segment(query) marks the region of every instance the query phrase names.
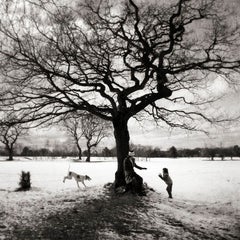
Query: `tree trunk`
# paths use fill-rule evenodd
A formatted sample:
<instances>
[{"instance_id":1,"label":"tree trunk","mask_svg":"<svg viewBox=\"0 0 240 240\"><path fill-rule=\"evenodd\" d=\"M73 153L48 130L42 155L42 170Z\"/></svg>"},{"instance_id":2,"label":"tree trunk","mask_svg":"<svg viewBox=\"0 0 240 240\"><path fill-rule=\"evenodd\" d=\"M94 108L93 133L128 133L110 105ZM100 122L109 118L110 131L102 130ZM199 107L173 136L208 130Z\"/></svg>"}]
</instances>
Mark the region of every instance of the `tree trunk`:
<instances>
[{"instance_id":1,"label":"tree trunk","mask_svg":"<svg viewBox=\"0 0 240 240\"><path fill-rule=\"evenodd\" d=\"M78 155L78 159L81 160L82 159L81 154L80 152Z\"/></svg>"},{"instance_id":2,"label":"tree trunk","mask_svg":"<svg viewBox=\"0 0 240 240\"><path fill-rule=\"evenodd\" d=\"M78 157L80 161L82 158L82 151L79 145L77 145L78 151Z\"/></svg>"},{"instance_id":3,"label":"tree trunk","mask_svg":"<svg viewBox=\"0 0 240 240\"><path fill-rule=\"evenodd\" d=\"M88 145L87 150L87 155L86 162L90 162L91 154L91 149Z\"/></svg>"},{"instance_id":4,"label":"tree trunk","mask_svg":"<svg viewBox=\"0 0 240 240\"><path fill-rule=\"evenodd\" d=\"M124 175L123 161L126 156L128 155L129 149L129 140L130 140L128 128L127 122L128 124L128 119L124 119L124 117L118 117L113 121L114 133L116 144L117 156L118 166L117 170L115 174L115 188L126 185Z\"/></svg>"},{"instance_id":5,"label":"tree trunk","mask_svg":"<svg viewBox=\"0 0 240 240\"><path fill-rule=\"evenodd\" d=\"M9 158L7 159L10 161L14 160L13 159L13 148L7 147L8 155Z\"/></svg>"}]
</instances>

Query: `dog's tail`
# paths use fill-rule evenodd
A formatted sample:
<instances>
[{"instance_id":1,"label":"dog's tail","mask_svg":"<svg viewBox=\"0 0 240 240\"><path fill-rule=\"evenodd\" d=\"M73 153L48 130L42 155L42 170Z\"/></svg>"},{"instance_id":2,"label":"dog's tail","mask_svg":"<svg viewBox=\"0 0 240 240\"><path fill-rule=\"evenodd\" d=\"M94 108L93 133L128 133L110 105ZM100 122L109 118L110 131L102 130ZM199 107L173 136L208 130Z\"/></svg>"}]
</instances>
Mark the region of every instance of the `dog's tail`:
<instances>
[{"instance_id":1,"label":"dog's tail","mask_svg":"<svg viewBox=\"0 0 240 240\"><path fill-rule=\"evenodd\" d=\"M70 162L68 168L68 172L69 174L70 166Z\"/></svg>"}]
</instances>

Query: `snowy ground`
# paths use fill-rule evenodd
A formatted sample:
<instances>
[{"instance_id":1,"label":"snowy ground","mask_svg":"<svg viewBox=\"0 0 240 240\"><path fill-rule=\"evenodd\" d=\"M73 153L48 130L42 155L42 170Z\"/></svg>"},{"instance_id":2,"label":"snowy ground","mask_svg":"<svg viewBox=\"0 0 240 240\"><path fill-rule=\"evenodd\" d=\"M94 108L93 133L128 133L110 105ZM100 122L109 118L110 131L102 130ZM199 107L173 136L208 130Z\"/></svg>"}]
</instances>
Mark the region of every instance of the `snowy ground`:
<instances>
[{"instance_id":1,"label":"snowy ground","mask_svg":"<svg viewBox=\"0 0 240 240\"><path fill-rule=\"evenodd\" d=\"M6 161L1 157L0 162L0 239L35 239L36 237L31 238L26 234L22 234L23 225L32 224L32 228L39 228L39 224L44 225L45 216L53 215L59 212L65 211L65 218L70 218L66 213L73 211L78 212L79 206L83 206L87 209L91 208L95 218L95 212L101 212L102 217L110 218L110 211L105 210L113 208L113 213L117 207L113 204L120 205L122 200L130 202L131 207L136 210L138 216L126 216L131 219L140 219L140 226L135 232L128 230L129 237L125 237L126 231L116 233L108 227L98 231L97 237L92 236L87 239L240 239L240 163L239 159L224 161L211 161L199 158L163 159L138 160L137 164L143 167L147 167L147 170L137 171L148 185L157 192L150 192L147 196L135 201L142 204L135 204L132 200L121 198L111 198L111 203L106 201L107 197L102 186L109 182L113 182L117 164L115 159L103 159L92 158L92 162L75 162L70 158L58 158L54 159L44 158L17 158L12 162ZM67 180L63 183L63 176L67 174L68 168L80 174L86 174L93 178L91 182L86 182L87 188L82 187L79 191L75 182ZM173 200L168 200L164 182L157 176L163 167L167 167L173 180ZM19 177L22 170L31 172L32 190L27 192L15 192L14 190L18 187ZM41 234L37 239L61 239L56 232L55 237L43 238ZM128 206L123 214L128 214ZM102 205L109 207L103 210ZM92 203L100 201L99 205ZM142 205L146 206L144 212ZM51 222L51 218L47 218L49 222ZM122 229L126 227L123 223ZM57 222L54 220L53 225ZM70 239L78 239L73 237Z\"/></svg>"}]
</instances>

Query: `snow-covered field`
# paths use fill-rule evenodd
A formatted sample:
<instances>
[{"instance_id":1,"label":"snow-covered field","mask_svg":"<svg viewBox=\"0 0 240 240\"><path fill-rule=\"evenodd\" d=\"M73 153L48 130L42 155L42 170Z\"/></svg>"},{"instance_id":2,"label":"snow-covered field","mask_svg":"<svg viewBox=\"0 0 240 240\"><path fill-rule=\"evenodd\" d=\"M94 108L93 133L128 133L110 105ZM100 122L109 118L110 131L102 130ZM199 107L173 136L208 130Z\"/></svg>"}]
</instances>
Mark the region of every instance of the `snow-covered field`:
<instances>
[{"instance_id":1,"label":"snow-covered field","mask_svg":"<svg viewBox=\"0 0 240 240\"><path fill-rule=\"evenodd\" d=\"M11 227L11 214L15 215L20 214L21 209L31 201L33 207L24 215L29 216L33 215L34 207L41 201L49 202L52 198L64 199L68 194L75 195L80 194L86 198L100 194L103 185L114 180L114 176L117 166L116 158L93 158L91 163L73 161L71 158L20 158L16 157L14 161L7 161L3 158L0 159L0 186L1 212L0 216L5 223L0 224L0 229L3 232ZM178 204L186 202L190 202L194 205L204 204L210 206L217 206L224 211L225 205L229 212L234 212L234 216L240 216L240 159L236 159L225 161L209 161L208 159L196 158L182 158L172 159L161 158L147 160L138 158L137 164L143 167L147 167L147 170L136 170L143 178L146 183L158 193L170 204L167 208L175 202ZM81 189L77 189L76 182L68 180L63 184L63 177L68 173L68 168L80 174L88 175L93 179L90 181L86 181L87 188L84 188L80 182ZM158 176L163 167L167 167L173 180L173 199L170 203L167 198L166 185ZM18 186L21 171L30 171L31 175L32 190L28 192L13 192ZM57 211L60 206L56 207L50 211ZM5 239L4 235L0 235L0 239Z\"/></svg>"},{"instance_id":2,"label":"snow-covered field","mask_svg":"<svg viewBox=\"0 0 240 240\"><path fill-rule=\"evenodd\" d=\"M182 158L172 159L160 158L158 159L138 160L137 164L147 168L147 170L136 170L143 178L146 183L157 191L167 195L164 182L158 177L158 173L162 172L162 167L167 167L174 182L173 192L174 198L188 199L197 201L216 202L230 202L240 208L240 160L226 161L209 161L208 159L194 158ZM19 178L21 171L30 171L32 186L33 187L44 192L53 193L57 193L71 189L77 189L76 182L67 180L63 185L63 177L67 174L68 168L80 174L89 175L93 180L85 183L90 187L93 186L103 185L114 180L114 175L117 168L117 164L115 158L92 158L92 162L88 163L84 162L75 162L68 158L32 158L33 160L25 158L16 158L15 162L0 160L0 190L12 191L18 187Z\"/></svg>"}]
</instances>

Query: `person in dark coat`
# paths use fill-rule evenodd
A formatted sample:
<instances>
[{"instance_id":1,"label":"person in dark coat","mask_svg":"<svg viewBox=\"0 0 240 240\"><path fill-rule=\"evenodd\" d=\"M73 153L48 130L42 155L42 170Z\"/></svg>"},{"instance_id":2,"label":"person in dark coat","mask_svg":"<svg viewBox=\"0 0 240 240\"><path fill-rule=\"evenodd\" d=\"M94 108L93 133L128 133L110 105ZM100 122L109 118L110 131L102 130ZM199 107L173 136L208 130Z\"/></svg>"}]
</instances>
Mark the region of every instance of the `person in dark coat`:
<instances>
[{"instance_id":1,"label":"person in dark coat","mask_svg":"<svg viewBox=\"0 0 240 240\"><path fill-rule=\"evenodd\" d=\"M141 176L140 176L134 171L134 167L135 167L141 170L145 170L148 168L141 167L136 164L134 156L136 156L135 155L134 151L129 151L129 155L124 159L124 170L126 186L126 192L130 191L133 193L137 193L140 195L145 195L143 189L143 180Z\"/></svg>"}]
</instances>

